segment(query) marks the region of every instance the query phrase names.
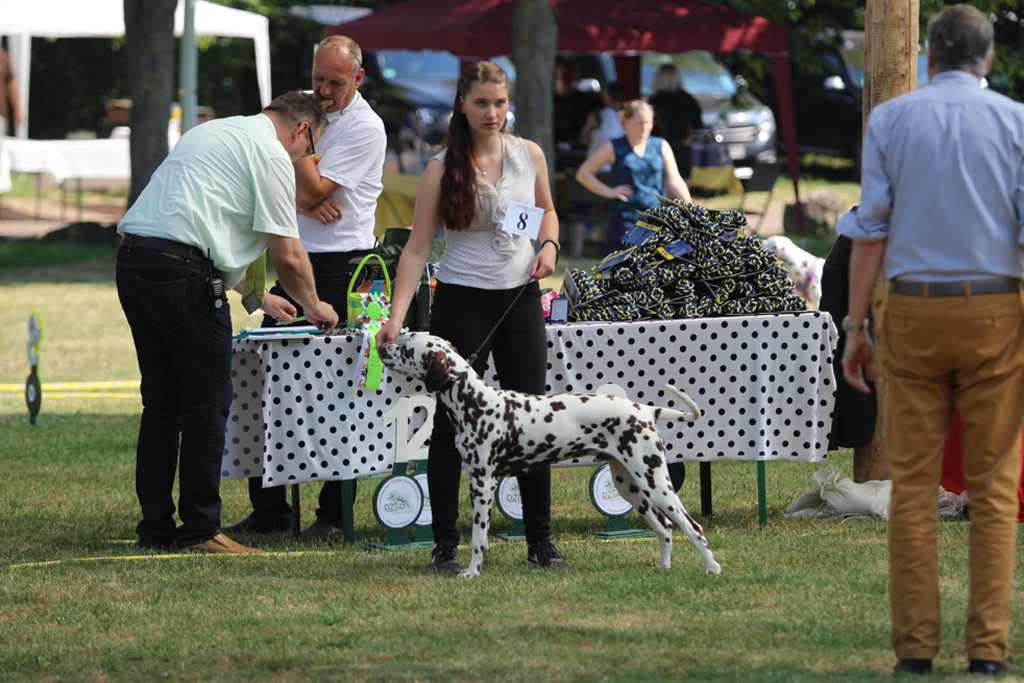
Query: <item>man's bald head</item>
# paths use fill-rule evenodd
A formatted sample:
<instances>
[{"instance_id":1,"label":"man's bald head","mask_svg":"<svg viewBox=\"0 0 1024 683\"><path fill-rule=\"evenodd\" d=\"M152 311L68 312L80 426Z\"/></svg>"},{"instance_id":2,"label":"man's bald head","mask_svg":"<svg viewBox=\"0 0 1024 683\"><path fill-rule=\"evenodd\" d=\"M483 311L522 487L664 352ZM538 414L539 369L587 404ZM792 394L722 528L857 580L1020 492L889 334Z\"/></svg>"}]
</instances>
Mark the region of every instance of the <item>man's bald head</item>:
<instances>
[{"instance_id":1,"label":"man's bald head","mask_svg":"<svg viewBox=\"0 0 1024 683\"><path fill-rule=\"evenodd\" d=\"M339 111L350 103L363 80L364 72L362 68L362 52L358 45L351 39L344 36L330 36L319 43L314 59L312 78L314 91L321 101L325 109L328 113Z\"/></svg>"}]
</instances>

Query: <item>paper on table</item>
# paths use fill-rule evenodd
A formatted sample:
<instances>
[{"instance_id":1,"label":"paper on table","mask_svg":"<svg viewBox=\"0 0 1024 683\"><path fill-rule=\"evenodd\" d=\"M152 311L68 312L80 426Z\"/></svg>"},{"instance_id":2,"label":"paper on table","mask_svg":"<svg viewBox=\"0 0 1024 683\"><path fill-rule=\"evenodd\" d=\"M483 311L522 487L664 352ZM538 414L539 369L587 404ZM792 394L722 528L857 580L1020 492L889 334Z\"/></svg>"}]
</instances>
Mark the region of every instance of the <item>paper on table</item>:
<instances>
[{"instance_id":1,"label":"paper on table","mask_svg":"<svg viewBox=\"0 0 1024 683\"><path fill-rule=\"evenodd\" d=\"M321 335L324 333L313 325L308 326L280 327L269 327L253 328L247 327L237 336L248 337L258 337L261 339L274 339L293 338L297 336L308 336Z\"/></svg>"}]
</instances>

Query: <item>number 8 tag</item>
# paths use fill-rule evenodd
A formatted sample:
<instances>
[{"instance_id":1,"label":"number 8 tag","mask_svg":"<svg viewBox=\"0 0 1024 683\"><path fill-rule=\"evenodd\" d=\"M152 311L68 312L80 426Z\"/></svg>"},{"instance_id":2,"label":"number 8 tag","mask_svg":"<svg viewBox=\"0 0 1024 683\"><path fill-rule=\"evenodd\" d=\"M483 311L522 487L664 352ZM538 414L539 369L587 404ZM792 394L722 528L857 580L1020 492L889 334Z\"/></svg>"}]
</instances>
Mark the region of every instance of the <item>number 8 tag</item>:
<instances>
[{"instance_id":1,"label":"number 8 tag","mask_svg":"<svg viewBox=\"0 0 1024 683\"><path fill-rule=\"evenodd\" d=\"M502 230L513 234L525 236L533 240L537 240L545 210L536 206L531 206L515 200L510 200L507 208L502 226Z\"/></svg>"}]
</instances>

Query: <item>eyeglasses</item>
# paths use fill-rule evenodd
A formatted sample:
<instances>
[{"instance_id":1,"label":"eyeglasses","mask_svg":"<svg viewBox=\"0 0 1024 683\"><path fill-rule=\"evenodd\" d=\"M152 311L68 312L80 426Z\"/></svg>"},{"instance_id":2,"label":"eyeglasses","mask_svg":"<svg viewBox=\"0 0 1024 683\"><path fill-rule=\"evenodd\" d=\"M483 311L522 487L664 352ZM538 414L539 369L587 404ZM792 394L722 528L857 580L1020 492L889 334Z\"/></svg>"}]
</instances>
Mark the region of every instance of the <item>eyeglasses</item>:
<instances>
[{"instance_id":1,"label":"eyeglasses","mask_svg":"<svg viewBox=\"0 0 1024 683\"><path fill-rule=\"evenodd\" d=\"M311 131L311 127L307 125L307 135L309 142L309 151L303 155L305 157L312 156L316 154L315 146L312 135Z\"/></svg>"},{"instance_id":2,"label":"eyeglasses","mask_svg":"<svg viewBox=\"0 0 1024 683\"><path fill-rule=\"evenodd\" d=\"M335 50L344 55L350 55L357 65L357 70L362 68L361 61L357 58L355 53L349 48L332 42L329 37L318 44L318 50L321 48L327 48Z\"/></svg>"}]
</instances>

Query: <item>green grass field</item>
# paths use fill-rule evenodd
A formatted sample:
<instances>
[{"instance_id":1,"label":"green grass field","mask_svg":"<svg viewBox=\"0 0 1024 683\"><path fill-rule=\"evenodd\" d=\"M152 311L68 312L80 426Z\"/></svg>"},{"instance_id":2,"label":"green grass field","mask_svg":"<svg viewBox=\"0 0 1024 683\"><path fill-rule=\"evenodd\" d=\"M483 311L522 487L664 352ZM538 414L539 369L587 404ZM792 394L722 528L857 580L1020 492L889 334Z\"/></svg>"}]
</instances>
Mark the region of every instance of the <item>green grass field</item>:
<instances>
[{"instance_id":1,"label":"green grass field","mask_svg":"<svg viewBox=\"0 0 1024 683\"><path fill-rule=\"evenodd\" d=\"M356 544L332 545L284 534L237 537L268 551L265 555L238 557L169 554L140 558L133 531L140 515L134 492L134 449L141 406L136 389L111 389L80 395L45 395L37 426L31 426L18 384L28 375L26 320L34 310L43 317L44 333L39 371L43 382L138 381L131 339L113 286L113 257L108 252L85 262L67 262L61 247L32 246L32 267L4 263L6 244L0 244L0 289L6 317L0 347L0 680L22 682L246 681L517 682L721 681L726 682L879 681L891 678L887 597L886 522L879 520L787 520L781 510L812 485L812 471L830 465L852 474L852 454L832 453L827 464L767 463L768 526L758 528L755 464L730 461L713 465L714 517L702 521L724 574L707 576L693 547L678 533L672 570L659 570L654 539L605 542L590 535L605 525L587 498L588 467L554 470L553 538L573 568L568 572L527 569L525 544L495 540L480 580L462 581L430 572L428 551L368 552L365 546L385 539L369 507L376 480L363 480L356 500ZM968 680L962 634L967 598L967 524L941 525L944 648L936 662L938 681ZM227 480L222 487L225 525L249 513L245 482ZM691 465L680 495L696 517L700 511L697 466ZM309 521L317 487L304 485L304 515ZM1012 616L1020 624L1024 609L1018 584ZM506 531L509 523L497 516L492 532ZM1023 643L1019 628L1011 636L1018 653ZM464 540L469 538L465 513L461 519ZM236 311L236 328L248 322Z\"/></svg>"}]
</instances>

